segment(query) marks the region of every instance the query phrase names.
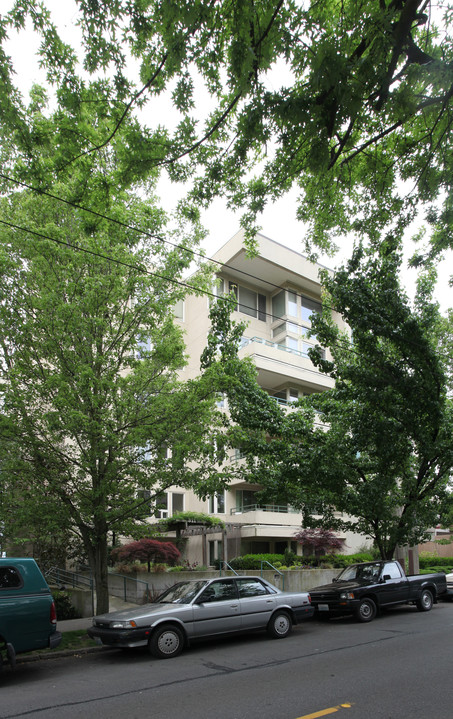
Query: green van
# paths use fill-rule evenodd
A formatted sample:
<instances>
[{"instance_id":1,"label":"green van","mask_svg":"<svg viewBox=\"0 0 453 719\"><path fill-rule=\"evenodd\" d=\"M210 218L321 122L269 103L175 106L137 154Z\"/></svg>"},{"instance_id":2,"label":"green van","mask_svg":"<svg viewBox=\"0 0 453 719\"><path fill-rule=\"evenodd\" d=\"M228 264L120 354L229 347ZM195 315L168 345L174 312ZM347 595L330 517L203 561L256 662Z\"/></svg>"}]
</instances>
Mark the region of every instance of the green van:
<instances>
[{"instance_id":1,"label":"green van","mask_svg":"<svg viewBox=\"0 0 453 719\"><path fill-rule=\"evenodd\" d=\"M55 606L50 589L34 559L28 558L0 558L0 668L5 655L13 668L16 654L46 648L56 648L61 641L61 635L56 628L57 620Z\"/></svg>"}]
</instances>

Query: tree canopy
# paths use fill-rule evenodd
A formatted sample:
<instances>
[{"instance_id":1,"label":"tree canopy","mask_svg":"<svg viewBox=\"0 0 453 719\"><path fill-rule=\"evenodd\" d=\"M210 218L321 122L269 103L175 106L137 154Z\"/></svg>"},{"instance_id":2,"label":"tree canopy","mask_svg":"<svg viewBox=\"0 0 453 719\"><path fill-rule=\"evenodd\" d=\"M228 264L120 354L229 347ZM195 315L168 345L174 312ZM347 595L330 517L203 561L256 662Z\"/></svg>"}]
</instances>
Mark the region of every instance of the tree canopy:
<instances>
[{"instance_id":1,"label":"tree canopy","mask_svg":"<svg viewBox=\"0 0 453 719\"><path fill-rule=\"evenodd\" d=\"M41 39L40 60L55 91L60 113L60 142L50 163L55 177L69 165L76 168L88 155L106 151L128 118L130 122L125 142L129 159L120 170L140 178L164 168L173 181L191 182L194 204L204 206L221 193L232 207L244 209L244 223L250 230L250 239L262 208L294 186L300 188L299 218L308 224L307 240L325 248L351 230L376 238L381 233L402 233L421 206L432 232L432 255L451 245L451 134L452 72L451 3L439 7L429 0L329 0L301 3L294 0L242 0L238 2L203 0L143 3L131 0L89 2L78 0L75 18L82 44L77 49L62 41L52 18L36 0L16 1L0 21L0 42L28 22ZM0 54L3 133L14 138L23 164L16 181L33 170L33 181L44 181L33 159L33 138L8 55ZM72 121L92 102L102 102L106 123L102 126L86 124L83 133L73 134ZM91 75L97 81L89 86L84 78Z\"/></svg>"},{"instance_id":2,"label":"tree canopy","mask_svg":"<svg viewBox=\"0 0 453 719\"><path fill-rule=\"evenodd\" d=\"M221 420L215 411L215 389L208 372L193 381L180 379L186 360L182 332L175 318L178 304L188 292L204 291L211 278L201 270L188 285L181 277L191 264L199 235L193 224L182 239L166 231L167 218L153 201L151 179L147 181L148 197L144 201L124 168L129 162L125 145L130 127L127 120L108 149L59 174L52 193L41 193L25 188L0 198L0 269L1 273L0 330L0 400L2 415L1 520L5 536L10 540L33 540L37 532L70 531L80 538L96 578L98 612L107 610L107 542L112 533L127 534L154 511L161 493L171 486L192 487L214 472L210 458L214 433ZM32 163L47 176L55 155L61 150L61 112L47 109L44 96L37 88L27 121L34 138ZM70 131L76 137L84 135L84 123L100 128L105 121L102 105L87 104ZM12 141L3 145L4 155L19 172L23 164ZM129 224L131 216L141 225L141 233ZM96 213L82 209L84 201L96 208ZM162 232L175 241L169 244L162 240Z\"/></svg>"},{"instance_id":3,"label":"tree canopy","mask_svg":"<svg viewBox=\"0 0 453 719\"><path fill-rule=\"evenodd\" d=\"M398 277L401 257L394 247L382 245L375 256L358 247L350 261L332 277L326 272L323 279L327 293L322 314L311 314L312 329L321 345L330 349L331 356L326 358L316 348L309 351L313 363L335 379L335 388L304 397L286 413L256 384L254 368L248 363L220 359L226 373L230 373L240 384L227 387L231 415L237 425L230 428L228 437L232 446L240 447L245 459L241 470L247 480L261 485L263 501L301 508L305 526L354 531L371 538L384 558L392 557L397 546L416 544L424 538L428 528L436 524L443 509L453 464L452 436L453 411L446 371L451 358L439 352L439 329L444 326L436 305L430 299L434 279L429 271L420 281L417 298L413 308L400 289ZM333 309L344 317L352 333L342 332L333 318ZM226 316L219 312L218 323L224 327L223 334L233 336L234 330Z\"/></svg>"}]
</instances>

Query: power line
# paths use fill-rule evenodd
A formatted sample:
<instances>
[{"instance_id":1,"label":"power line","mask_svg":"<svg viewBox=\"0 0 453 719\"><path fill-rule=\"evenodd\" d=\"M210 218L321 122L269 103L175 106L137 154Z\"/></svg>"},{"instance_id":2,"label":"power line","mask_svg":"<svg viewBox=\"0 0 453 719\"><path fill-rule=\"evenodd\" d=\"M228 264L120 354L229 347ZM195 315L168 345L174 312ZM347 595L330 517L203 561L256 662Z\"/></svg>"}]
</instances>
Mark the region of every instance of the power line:
<instances>
[{"instance_id":1,"label":"power line","mask_svg":"<svg viewBox=\"0 0 453 719\"><path fill-rule=\"evenodd\" d=\"M173 279L149 270L144 266L136 265L122 261L107 255L71 243L65 240L60 240L49 236L32 229L11 223L0 218L0 223L13 229L18 230L55 243L99 258L114 263L127 267L185 288L212 298L218 300L220 296L207 290L202 290L188 283ZM255 312L256 308L247 305L243 303L237 303L240 307ZM280 319L275 317L272 313L262 310L262 314L275 320ZM290 322L295 326L301 329L307 330L307 327L296 322Z\"/></svg>"},{"instance_id":2,"label":"power line","mask_svg":"<svg viewBox=\"0 0 453 719\"><path fill-rule=\"evenodd\" d=\"M129 268L165 281L206 296L216 300L221 299L218 295L207 290L203 290L188 283L173 279L147 269L145 266L128 263L113 257L71 243L67 241L56 239L32 229L11 223L0 218L0 223L13 229L18 230L72 249L104 260L113 263ZM262 312L262 314L274 320L281 320L306 331L309 328L296 322L277 317L268 312ZM359 354L350 343L340 339L336 344L347 351L359 356ZM256 312L256 308L247 306L243 303L238 303L238 306ZM332 309L325 305L326 309Z\"/></svg>"},{"instance_id":3,"label":"power line","mask_svg":"<svg viewBox=\"0 0 453 719\"><path fill-rule=\"evenodd\" d=\"M0 172L0 178L25 188L35 193L43 195L77 209L88 213L124 228L137 232L151 239L157 240L161 242L182 250L213 264L217 265L222 268L226 268L252 279L266 284L276 289L287 290L287 288L257 276L246 271L221 262L212 258L208 258L202 253L185 247L178 243L174 243L160 235L148 231L136 226L106 215L97 211L66 199L47 191L11 177L5 174ZM294 293L301 298L305 296L295 291Z\"/></svg>"},{"instance_id":4,"label":"power line","mask_svg":"<svg viewBox=\"0 0 453 719\"><path fill-rule=\"evenodd\" d=\"M125 262L116 258L73 244L67 241L60 240L31 229L14 224L0 218L0 223L9 227L55 243L99 258L140 272L189 289L200 292L198 288L183 282L165 276L149 270L144 266ZM205 294L210 294L214 299L216 295L207 291L201 291Z\"/></svg>"},{"instance_id":5,"label":"power line","mask_svg":"<svg viewBox=\"0 0 453 719\"><path fill-rule=\"evenodd\" d=\"M232 267L225 263L208 258L204 255L177 243L173 243L159 235L154 234L140 228L110 217L91 209L65 199L51 193L10 177L0 172L0 177L30 190L35 193L44 195L77 209L87 212L107 221L112 222L125 228L180 249L190 254L198 256L221 267L234 270L258 281L263 282L283 291L293 291L252 274ZM149 270L145 266L134 265L88 249L43 234L29 228L16 225L0 219L0 223L13 228L79 251L96 256L109 262L116 263L155 277L217 300L220 296L207 290L202 290L187 283L173 279ZM357 355L358 354L348 341L347 345L343 339L338 345ZM306 331L309 327L291 319L285 321L298 328ZM266 311L260 313L276 321L284 319ZM238 302L238 306L256 313L257 308ZM332 307L322 302L323 307L332 311L337 311ZM293 293L300 298L306 297L300 293Z\"/></svg>"}]
</instances>

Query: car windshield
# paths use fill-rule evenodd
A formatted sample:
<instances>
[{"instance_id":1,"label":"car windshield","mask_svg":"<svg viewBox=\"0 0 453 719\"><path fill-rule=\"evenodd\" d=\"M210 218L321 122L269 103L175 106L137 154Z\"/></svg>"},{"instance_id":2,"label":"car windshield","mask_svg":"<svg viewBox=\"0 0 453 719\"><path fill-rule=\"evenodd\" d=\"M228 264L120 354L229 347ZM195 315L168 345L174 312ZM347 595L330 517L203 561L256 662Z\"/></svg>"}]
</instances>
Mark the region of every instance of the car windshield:
<instances>
[{"instance_id":1,"label":"car windshield","mask_svg":"<svg viewBox=\"0 0 453 719\"><path fill-rule=\"evenodd\" d=\"M157 603L174 603L183 604L190 603L203 587L207 584L206 580L202 580L198 581L193 581L181 582L168 589L156 599Z\"/></svg>"},{"instance_id":2,"label":"car windshield","mask_svg":"<svg viewBox=\"0 0 453 719\"><path fill-rule=\"evenodd\" d=\"M371 563L373 564L359 565L353 565L344 569L337 578L337 581L352 581L356 580L363 581L377 581L379 577L381 569L381 563Z\"/></svg>"}]
</instances>

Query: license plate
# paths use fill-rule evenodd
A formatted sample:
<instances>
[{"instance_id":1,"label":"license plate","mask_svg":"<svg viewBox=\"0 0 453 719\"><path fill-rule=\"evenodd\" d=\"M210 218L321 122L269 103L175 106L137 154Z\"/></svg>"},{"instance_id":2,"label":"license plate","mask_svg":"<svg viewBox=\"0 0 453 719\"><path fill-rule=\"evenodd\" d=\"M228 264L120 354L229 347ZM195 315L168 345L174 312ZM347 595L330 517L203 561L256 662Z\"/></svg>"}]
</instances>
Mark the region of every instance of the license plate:
<instances>
[{"instance_id":1,"label":"license plate","mask_svg":"<svg viewBox=\"0 0 453 719\"><path fill-rule=\"evenodd\" d=\"M319 611L329 611L329 605L327 604L319 604L317 608L318 608Z\"/></svg>"}]
</instances>

